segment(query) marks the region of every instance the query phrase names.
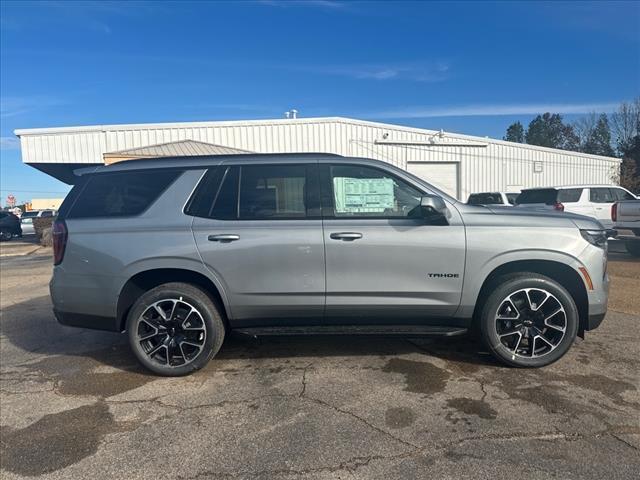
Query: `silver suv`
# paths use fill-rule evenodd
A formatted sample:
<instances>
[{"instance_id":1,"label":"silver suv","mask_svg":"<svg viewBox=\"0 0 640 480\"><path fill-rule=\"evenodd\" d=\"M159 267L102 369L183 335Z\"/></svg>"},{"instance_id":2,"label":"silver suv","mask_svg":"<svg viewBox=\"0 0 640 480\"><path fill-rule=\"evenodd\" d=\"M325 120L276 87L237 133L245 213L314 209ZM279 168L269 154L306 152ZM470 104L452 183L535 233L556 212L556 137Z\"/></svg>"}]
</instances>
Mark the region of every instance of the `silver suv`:
<instances>
[{"instance_id":1,"label":"silver suv","mask_svg":"<svg viewBox=\"0 0 640 480\"><path fill-rule=\"evenodd\" d=\"M280 154L135 160L79 172L79 179L63 204L54 227L54 270L50 288L56 317L62 324L122 332L126 331L134 354L145 367L160 375L183 375L202 367L219 351L226 333L233 330L254 334L359 333L454 336L477 329L492 353L503 362L518 367L541 367L565 355L576 337L598 326L605 316L608 294L606 235L602 225L593 219L573 214L466 205L407 172L380 161L321 154Z\"/></svg>"}]
</instances>

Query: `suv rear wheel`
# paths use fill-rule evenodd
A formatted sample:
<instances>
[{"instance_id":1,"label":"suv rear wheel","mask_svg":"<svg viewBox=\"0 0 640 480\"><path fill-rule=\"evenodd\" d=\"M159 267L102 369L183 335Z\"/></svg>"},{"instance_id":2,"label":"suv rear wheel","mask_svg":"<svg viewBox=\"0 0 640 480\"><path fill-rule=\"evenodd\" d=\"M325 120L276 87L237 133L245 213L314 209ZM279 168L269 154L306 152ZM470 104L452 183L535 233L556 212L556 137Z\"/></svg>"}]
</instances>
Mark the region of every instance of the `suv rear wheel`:
<instances>
[{"instance_id":1,"label":"suv rear wheel","mask_svg":"<svg viewBox=\"0 0 640 480\"><path fill-rule=\"evenodd\" d=\"M509 365L519 367L541 367L552 363L560 358L569 350L577 334L579 320L578 311L573 299L564 287L550 278L534 273L520 273L502 277L483 307L480 319L480 324L483 340L496 358Z\"/></svg>"},{"instance_id":2,"label":"suv rear wheel","mask_svg":"<svg viewBox=\"0 0 640 480\"><path fill-rule=\"evenodd\" d=\"M185 375L201 368L219 351L226 333L220 310L206 293L198 287L184 283L167 283L154 288L142 295L131 308L127 320L127 329L130 346L138 360L148 369L157 374L165 376L178 376Z\"/></svg>"}]
</instances>

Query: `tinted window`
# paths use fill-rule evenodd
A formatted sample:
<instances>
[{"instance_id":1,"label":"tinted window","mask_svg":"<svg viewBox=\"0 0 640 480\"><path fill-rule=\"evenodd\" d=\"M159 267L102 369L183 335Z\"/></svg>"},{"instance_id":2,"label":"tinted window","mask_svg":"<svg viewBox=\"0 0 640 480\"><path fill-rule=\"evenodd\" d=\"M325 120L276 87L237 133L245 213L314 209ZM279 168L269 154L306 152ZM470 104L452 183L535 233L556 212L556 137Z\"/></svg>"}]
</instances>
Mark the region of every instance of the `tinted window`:
<instances>
[{"instance_id":1,"label":"tinted window","mask_svg":"<svg viewBox=\"0 0 640 480\"><path fill-rule=\"evenodd\" d=\"M612 203L616 201L613 196L611 192L611 189L607 188L590 188L590 201L596 203Z\"/></svg>"},{"instance_id":2,"label":"tinted window","mask_svg":"<svg viewBox=\"0 0 640 480\"><path fill-rule=\"evenodd\" d=\"M204 174L192 196L189 200L185 209L186 214L195 216L206 217L210 215L212 205L219 189L221 180L226 170L224 167L220 167L210 169Z\"/></svg>"},{"instance_id":3,"label":"tinted window","mask_svg":"<svg viewBox=\"0 0 640 480\"><path fill-rule=\"evenodd\" d=\"M240 167L240 176L239 219L247 219L305 218L306 214L306 167L302 165L253 165Z\"/></svg>"},{"instance_id":4,"label":"tinted window","mask_svg":"<svg viewBox=\"0 0 640 480\"><path fill-rule=\"evenodd\" d=\"M567 203L578 202L582 194L583 189L579 188L575 189L563 189L559 190L558 195L558 201L562 203Z\"/></svg>"},{"instance_id":5,"label":"tinted window","mask_svg":"<svg viewBox=\"0 0 640 480\"><path fill-rule=\"evenodd\" d=\"M210 216L216 219L227 220L236 219L238 210L238 193L239 167L229 167L224 170L223 180L218 193L216 197L214 206Z\"/></svg>"},{"instance_id":6,"label":"tinted window","mask_svg":"<svg viewBox=\"0 0 640 480\"><path fill-rule=\"evenodd\" d=\"M554 189L537 189L533 190L525 190L517 197L516 204L555 204L558 192L558 191Z\"/></svg>"},{"instance_id":7,"label":"tinted window","mask_svg":"<svg viewBox=\"0 0 640 480\"><path fill-rule=\"evenodd\" d=\"M484 205L499 204L503 204L503 200L500 193L483 193L479 194L474 194L470 195L468 203L472 205Z\"/></svg>"},{"instance_id":8,"label":"tinted window","mask_svg":"<svg viewBox=\"0 0 640 480\"><path fill-rule=\"evenodd\" d=\"M509 204L514 205L519 194L515 193L508 193L506 194Z\"/></svg>"},{"instance_id":9,"label":"tinted window","mask_svg":"<svg viewBox=\"0 0 640 480\"><path fill-rule=\"evenodd\" d=\"M69 218L116 217L138 215L148 208L181 172L174 170L164 170L160 171L145 171L123 172L93 175L89 177L83 189L78 195L67 216Z\"/></svg>"},{"instance_id":10,"label":"tinted window","mask_svg":"<svg viewBox=\"0 0 640 480\"><path fill-rule=\"evenodd\" d=\"M22 214L22 218L28 218L37 217L38 213L39 212L30 211L29 212L25 212Z\"/></svg>"},{"instance_id":11,"label":"tinted window","mask_svg":"<svg viewBox=\"0 0 640 480\"><path fill-rule=\"evenodd\" d=\"M381 170L367 167L355 166L342 166L332 165L331 169L331 186L333 191L334 213L335 217L407 217L420 203L422 193L408 184Z\"/></svg>"},{"instance_id":12,"label":"tinted window","mask_svg":"<svg viewBox=\"0 0 640 480\"><path fill-rule=\"evenodd\" d=\"M611 191L615 199L622 201L623 200L633 200L636 198L628 192L622 189L618 188L612 188Z\"/></svg>"},{"instance_id":13,"label":"tinted window","mask_svg":"<svg viewBox=\"0 0 640 480\"><path fill-rule=\"evenodd\" d=\"M44 217L51 217L53 216L53 212L51 211L43 211L41 216Z\"/></svg>"}]
</instances>

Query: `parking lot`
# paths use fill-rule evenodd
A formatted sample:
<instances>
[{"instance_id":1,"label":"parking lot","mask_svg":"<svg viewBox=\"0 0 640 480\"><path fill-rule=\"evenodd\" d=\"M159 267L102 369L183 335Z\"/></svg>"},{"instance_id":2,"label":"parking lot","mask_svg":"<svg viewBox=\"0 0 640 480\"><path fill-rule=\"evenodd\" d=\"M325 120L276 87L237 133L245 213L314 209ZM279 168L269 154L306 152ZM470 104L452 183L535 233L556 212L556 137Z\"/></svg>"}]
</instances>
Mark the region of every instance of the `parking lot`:
<instances>
[{"instance_id":1,"label":"parking lot","mask_svg":"<svg viewBox=\"0 0 640 480\"><path fill-rule=\"evenodd\" d=\"M28 254L0 258L1 347L1 461L3 478L174 478L178 479L235 478L576 478L634 478L640 470L640 297L640 263L621 253L611 253L612 289L610 311L601 328L579 341L564 359L540 371L504 368L468 339L432 340L357 337L256 339L237 337L228 338L219 356L204 369L186 378L157 378L139 368L121 335L61 327L53 318L47 287L51 269L51 255L46 248Z\"/></svg>"}]
</instances>

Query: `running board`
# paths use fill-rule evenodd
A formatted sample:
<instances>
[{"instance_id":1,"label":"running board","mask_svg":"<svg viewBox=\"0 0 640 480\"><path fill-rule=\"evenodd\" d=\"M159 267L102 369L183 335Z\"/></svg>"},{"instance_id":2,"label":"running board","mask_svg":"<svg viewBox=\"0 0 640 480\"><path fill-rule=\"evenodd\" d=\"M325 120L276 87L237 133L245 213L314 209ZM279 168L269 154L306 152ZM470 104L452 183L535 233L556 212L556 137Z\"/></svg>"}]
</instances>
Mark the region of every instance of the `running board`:
<instances>
[{"instance_id":1,"label":"running board","mask_svg":"<svg viewBox=\"0 0 640 480\"><path fill-rule=\"evenodd\" d=\"M468 330L466 328L416 325L371 326L349 325L345 326L326 325L322 326L301 326L267 327L257 327L233 329L233 332L256 337L259 336L291 336L314 335L369 335L392 336L443 336L447 337L458 336L466 334Z\"/></svg>"}]
</instances>

